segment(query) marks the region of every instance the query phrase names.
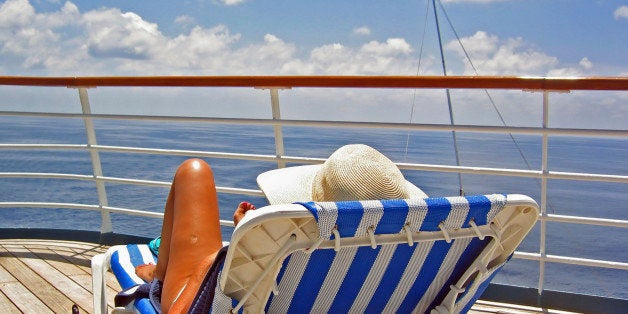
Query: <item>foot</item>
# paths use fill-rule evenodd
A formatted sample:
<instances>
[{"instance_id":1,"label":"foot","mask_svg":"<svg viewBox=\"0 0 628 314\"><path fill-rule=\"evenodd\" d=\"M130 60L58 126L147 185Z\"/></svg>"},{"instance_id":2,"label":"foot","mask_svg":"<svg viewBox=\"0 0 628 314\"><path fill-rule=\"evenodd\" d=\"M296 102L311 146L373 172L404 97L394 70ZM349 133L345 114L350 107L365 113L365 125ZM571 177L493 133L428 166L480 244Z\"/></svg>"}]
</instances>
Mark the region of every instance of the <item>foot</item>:
<instances>
[{"instance_id":1,"label":"foot","mask_svg":"<svg viewBox=\"0 0 628 314\"><path fill-rule=\"evenodd\" d=\"M149 282L153 281L154 277L154 273L157 266L151 263L150 264L146 264L140 265L135 268L135 272L137 276L144 280L144 281Z\"/></svg>"},{"instance_id":2,"label":"foot","mask_svg":"<svg viewBox=\"0 0 628 314\"><path fill-rule=\"evenodd\" d=\"M249 210L254 210L255 208L256 207L252 204L247 202L241 202L235 212L233 217L234 221L234 223L237 227L238 224L245 215Z\"/></svg>"}]
</instances>

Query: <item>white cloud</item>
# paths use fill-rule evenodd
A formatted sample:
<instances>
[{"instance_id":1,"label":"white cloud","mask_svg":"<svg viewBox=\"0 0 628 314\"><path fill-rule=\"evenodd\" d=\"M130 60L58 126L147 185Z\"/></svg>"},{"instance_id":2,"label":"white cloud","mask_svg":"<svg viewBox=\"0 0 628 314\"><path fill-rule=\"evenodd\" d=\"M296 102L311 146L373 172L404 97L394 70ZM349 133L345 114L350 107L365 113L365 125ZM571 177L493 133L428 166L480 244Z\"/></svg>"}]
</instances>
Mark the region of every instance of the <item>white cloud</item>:
<instances>
[{"instance_id":1,"label":"white cloud","mask_svg":"<svg viewBox=\"0 0 628 314\"><path fill-rule=\"evenodd\" d=\"M487 33L482 31L477 31L473 36L461 38L462 44L468 52L480 58L486 59L498 49L499 45L499 38L495 35L491 35ZM455 51L462 54L461 46L455 41L451 41L446 47L447 49Z\"/></svg>"},{"instance_id":2,"label":"white cloud","mask_svg":"<svg viewBox=\"0 0 628 314\"><path fill-rule=\"evenodd\" d=\"M118 9L108 9L91 11L83 15L84 23L88 36L88 51L91 56L102 58L114 58L147 59L153 54L155 49L159 47L165 39L158 29L156 24L145 21L137 14L130 12L123 13Z\"/></svg>"},{"instance_id":3,"label":"white cloud","mask_svg":"<svg viewBox=\"0 0 628 314\"><path fill-rule=\"evenodd\" d=\"M224 25L219 25L208 29L196 26L187 34L183 34L173 38L164 38L161 46L157 48L151 59L147 60L128 60L129 66L136 67L147 70L151 73L203 73L202 71L211 71L213 74L216 68L220 68L222 62L227 62L231 44L235 42L240 38L239 34L232 35Z\"/></svg>"},{"instance_id":4,"label":"white cloud","mask_svg":"<svg viewBox=\"0 0 628 314\"><path fill-rule=\"evenodd\" d=\"M551 77L573 77L584 76L588 73L591 73L591 71L594 67L594 65L587 57L583 57L579 62L577 66L576 65L551 69L544 75Z\"/></svg>"},{"instance_id":5,"label":"white cloud","mask_svg":"<svg viewBox=\"0 0 628 314\"><path fill-rule=\"evenodd\" d=\"M371 34L371 30L367 27L365 26L360 27L354 28L353 33L355 35L362 35L364 36L369 35Z\"/></svg>"},{"instance_id":6,"label":"white cloud","mask_svg":"<svg viewBox=\"0 0 628 314\"><path fill-rule=\"evenodd\" d=\"M528 46L522 38L511 38L503 40L494 35L490 35L480 30L471 36L460 39L480 75L545 75L559 64L556 57L550 56L534 48ZM451 41L445 48L458 54L460 58L465 59L464 52L457 41ZM469 62L465 60L465 66L464 75L470 75L475 74Z\"/></svg>"},{"instance_id":7,"label":"white cloud","mask_svg":"<svg viewBox=\"0 0 628 314\"><path fill-rule=\"evenodd\" d=\"M361 50L367 53L372 53L378 55L387 55L408 54L412 51L411 46L402 38L389 38L385 43L381 43L376 41L372 41L364 45Z\"/></svg>"},{"instance_id":8,"label":"white cloud","mask_svg":"<svg viewBox=\"0 0 628 314\"><path fill-rule=\"evenodd\" d=\"M176 17L174 22L177 24L184 25L190 25L196 22L196 21L193 17L184 14Z\"/></svg>"},{"instance_id":9,"label":"white cloud","mask_svg":"<svg viewBox=\"0 0 628 314\"><path fill-rule=\"evenodd\" d=\"M371 41L357 47L348 47L341 44L327 44L316 47L309 51L301 51L292 43L287 42L273 34L266 34L261 41L244 45L240 44L241 34L232 34L227 26L219 25L209 28L195 26L175 36L167 36L160 32L158 25L147 20L133 12L124 12L116 8L101 8L82 13L69 1L56 12L37 13L27 0L12 0L3 4L0 8L0 63L4 70L22 74L26 71L37 69L42 73L58 75L68 74L75 75L151 75L188 74L192 75L243 74L354 74L411 74L416 65L410 44L403 38L390 38L384 41ZM176 20L177 24L189 23L193 21L189 16L181 15Z\"/></svg>"},{"instance_id":10,"label":"white cloud","mask_svg":"<svg viewBox=\"0 0 628 314\"><path fill-rule=\"evenodd\" d=\"M0 27L17 27L24 26L28 25L31 20L35 17L35 13L34 9L27 0L8 0L0 6Z\"/></svg>"},{"instance_id":11,"label":"white cloud","mask_svg":"<svg viewBox=\"0 0 628 314\"><path fill-rule=\"evenodd\" d=\"M219 0L219 2L225 5L231 6L236 5L238 5L245 2L247 0Z\"/></svg>"},{"instance_id":12,"label":"white cloud","mask_svg":"<svg viewBox=\"0 0 628 314\"><path fill-rule=\"evenodd\" d=\"M4 68L10 68L20 66L27 69L37 69L54 68L61 69L69 67L76 59L72 58L77 50L66 51L67 42L61 33L56 32L56 28L75 24L80 17L76 6L68 2L57 12L42 14L38 14L27 0L10 0L0 5L0 55Z\"/></svg>"},{"instance_id":13,"label":"white cloud","mask_svg":"<svg viewBox=\"0 0 628 314\"><path fill-rule=\"evenodd\" d=\"M580 60L579 65L585 69L591 69L593 67L593 63L586 57L585 57Z\"/></svg>"},{"instance_id":14,"label":"white cloud","mask_svg":"<svg viewBox=\"0 0 628 314\"><path fill-rule=\"evenodd\" d=\"M624 18L624 19L628 18L628 5L618 7L614 12L614 15L615 19L619 19Z\"/></svg>"},{"instance_id":15,"label":"white cloud","mask_svg":"<svg viewBox=\"0 0 628 314\"><path fill-rule=\"evenodd\" d=\"M416 61L411 54L412 50L410 45L403 39L399 38L390 38L385 42L371 41L358 48L347 47L339 43L324 45L316 48L311 51L309 60L304 60L305 63L310 65L311 74L337 74L335 75L385 74L412 75L412 69L416 68Z\"/></svg>"}]
</instances>

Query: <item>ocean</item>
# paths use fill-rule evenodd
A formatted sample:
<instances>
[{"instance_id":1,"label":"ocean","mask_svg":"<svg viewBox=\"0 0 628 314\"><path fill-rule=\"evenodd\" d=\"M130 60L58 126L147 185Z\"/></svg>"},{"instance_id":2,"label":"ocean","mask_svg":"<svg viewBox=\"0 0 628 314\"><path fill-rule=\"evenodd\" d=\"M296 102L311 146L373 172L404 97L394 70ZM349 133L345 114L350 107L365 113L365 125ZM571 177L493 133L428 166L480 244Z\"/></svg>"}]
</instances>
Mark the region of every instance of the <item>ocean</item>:
<instances>
[{"instance_id":1,"label":"ocean","mask_svg":"<svg viewBox=\"0 0 628 314\"><path fill-rule=\"evenodd\" d=\"M216 124L95 120L98 145L232 152L275 155L273 128L266 126L243 126ZM325 158L340 146L351 143L362 143L375 147L394 161L433 164L456 165L451 132L411 132L395 130L365 130L344 128L315 129L302 127L283 127L286 155ZM560 180L548 180L548 213L628 220L628 188L625 184ZM556 171L628 175L628 140L615 138L585 138L556 136L549 139L549 170ZM508 135L490 135L474 133L457 133L462 166L498 167L539 170L541 162L541 136L514 135L523 156ZM548 222L547 227L547 254L624 262L628 262L627 233L623 229ZM95 186L92 181L0 178L0 202L47 202L99 204ZM546 263L545 289L607 296L628 299L627 276L625 271L559 264ZM86 136L82 120L69 118L44 119L40 118L0 117L0 143L86 144ZM70 150L18 150L0 149L0 172L27 172L93 174L89 152ZM0 208L0 228L39 228L100 230L100 212L82 210L31 208ZM188 157L106 152L100 152L104 176L169 182L179 164ZM110 206L162 212L168 192L166 188L137 186L109 183L105 185ZM205 158L213 168L217 186L257 189L255 178L259 173L275 168L276 164L266 162ZM497 177L478 175L462 175L462 181L466 194L516 193L529 195L540 203L540 179ZM403 171L406 178L420 187L430 196L451 196L459 194L458 175L423 171ZM512 259L494 282L520 286L536 287L539 274L538 262ZM162 226L159 219L112 214L114 232L151 237L159 235ZM246 199L260 208L266 204L265 198L220 193L219 204L222 219L230 219L238 203ZM524 252L539 252L539 229L538 224L518 249ZM228 240L232 228L223 227L224 238Z\"/></svg>"}]
</instances>

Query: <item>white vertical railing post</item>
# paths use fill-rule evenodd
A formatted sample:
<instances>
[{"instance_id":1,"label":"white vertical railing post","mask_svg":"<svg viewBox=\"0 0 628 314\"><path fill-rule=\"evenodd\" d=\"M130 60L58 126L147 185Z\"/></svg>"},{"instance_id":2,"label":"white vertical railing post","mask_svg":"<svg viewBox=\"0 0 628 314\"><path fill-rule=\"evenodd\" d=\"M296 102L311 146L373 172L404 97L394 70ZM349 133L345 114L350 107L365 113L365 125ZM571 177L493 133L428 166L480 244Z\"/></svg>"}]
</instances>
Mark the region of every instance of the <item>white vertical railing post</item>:
<instances>
[{"instance_id":1,"label":"white vertical railing post","mask_svg":"<svg viewBox=\"0 0 628 314\"><path fill-rule=\"evenodd\" d=\"M93 173L98 195L101 214L101 234L110 233L112 232L111 220L109 211L103 209L103 207L108 206L108 201L104 182L98 179L103 176L100 158L98 150L92 146L97 145L94 125L91 118L91 109L88 96L87 88L78 88L80 101L82 109L83 117L87 138L87 146L90 153L93 169Z\"/></svg>"},{"instance_id":2,"label":"white vertical railing post","mask_svg":"<svg viewBox=\"0 0 628 314\"><path fill-rule=\"evenodd\" d=\"M276 153L277 158L283 157L285 153L284 148L284 143L283 138L282 129L281 125L274 125L274 133ZM281 120L278 88L271 88L270 91L272 111L272 116L273 120ZM284 168L286 163L282 160L278 159L277 162L277 168Z\"/></svg>"},{"instance_id":3,"label":"white vertical railing post","mask_svg":"<svg viewBox=\"0 0 628 314\"><path fill-rule=\"evenodd\" d=\"M548 135L545 131L542 136L542 158L541 169L542 173L541 180L541 214L542 218L547 218L547 177L549 172L548 169ZM541 219L540 224L540 249L539 272L538 294L541 295L544 288L545 259L546 257L546 219ZM544 129L548 129L549 111L549 91L543 91L543 98L542 126Z\"/></svg>"}]
</instances>

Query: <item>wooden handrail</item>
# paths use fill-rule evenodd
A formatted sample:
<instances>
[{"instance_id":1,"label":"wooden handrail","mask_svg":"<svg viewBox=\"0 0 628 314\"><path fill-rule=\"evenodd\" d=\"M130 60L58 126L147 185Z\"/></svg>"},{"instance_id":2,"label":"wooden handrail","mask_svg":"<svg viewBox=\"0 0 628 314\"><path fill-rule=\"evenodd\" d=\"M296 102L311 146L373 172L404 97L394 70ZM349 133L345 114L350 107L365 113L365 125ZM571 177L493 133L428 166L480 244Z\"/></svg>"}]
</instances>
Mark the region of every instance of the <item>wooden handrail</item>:
<instances>
[{"instance_id":1,"label":"wooden handrail","mask_svg":"<svg viewBox=\"0 0 628 314\"><path fill-rule=\"evenodd\" d=\"M27 86L101 87L229 87L286 88L300 87L323 88L441 88L464 89L510 89L533 90L628 90L628 77L594 77L572 78L543 78L475 76L303 76L146 76L128 77L124 76L116 77L40 77L18 76L0 76L0 85Z\"/></svg>"}]
</instances>

